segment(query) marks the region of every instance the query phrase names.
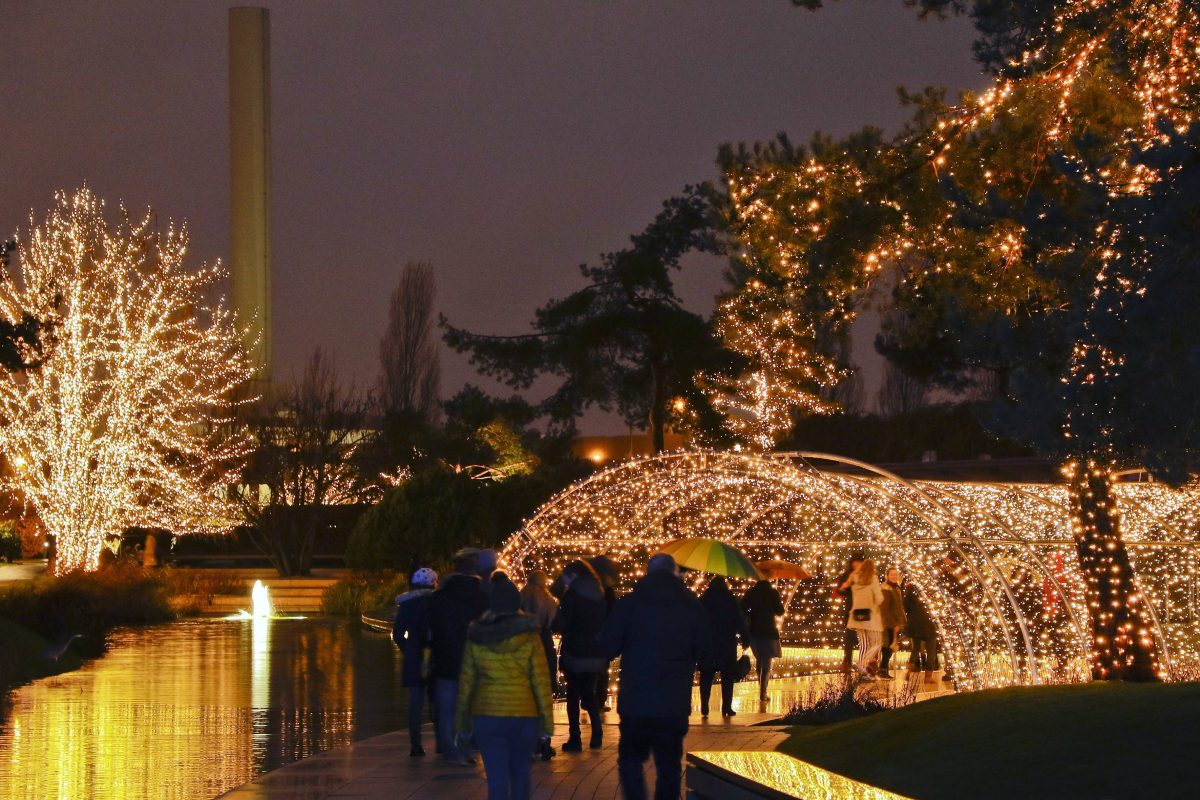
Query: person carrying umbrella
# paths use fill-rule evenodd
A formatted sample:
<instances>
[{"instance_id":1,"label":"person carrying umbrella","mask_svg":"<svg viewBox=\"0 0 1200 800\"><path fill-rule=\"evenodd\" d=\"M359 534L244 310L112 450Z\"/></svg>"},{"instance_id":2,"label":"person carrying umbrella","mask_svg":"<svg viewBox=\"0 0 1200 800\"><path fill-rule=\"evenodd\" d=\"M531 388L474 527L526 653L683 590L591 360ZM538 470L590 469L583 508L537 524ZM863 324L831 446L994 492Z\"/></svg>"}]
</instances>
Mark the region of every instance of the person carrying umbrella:
<instances>
[{"instance_id":1,"label":"person carrying umbrella","mask_svg":"<svg viewBox=\"0 0 1200 800\"><path fill-rule=\"evenodd\" d=\"M741 602L742 611L748 616L751 647L755 657L759 684L760 700L766 701L772 659L782 656L779 634L775 618L785 613L780 594L768 580L759 580L744 595Z\"/></svg>"},{"instance_id":2,"label":"person carrying umbrella","mask_svg":"<svg viewBox=\"0 0 1200 800\"><path fill-rule=\"evenodd\" d=\"M713 642L714 656L712 668L700 671L700 700L702 717L708 717L712 685L717 672L721 672L721 717L731 717L735 715L732 705L735 684L737 679L738 644L750 646L750 630L737 600L730 590L724 577L718 576L711 581L699 600L706 613Z\"/></svg>"}]
</instances>

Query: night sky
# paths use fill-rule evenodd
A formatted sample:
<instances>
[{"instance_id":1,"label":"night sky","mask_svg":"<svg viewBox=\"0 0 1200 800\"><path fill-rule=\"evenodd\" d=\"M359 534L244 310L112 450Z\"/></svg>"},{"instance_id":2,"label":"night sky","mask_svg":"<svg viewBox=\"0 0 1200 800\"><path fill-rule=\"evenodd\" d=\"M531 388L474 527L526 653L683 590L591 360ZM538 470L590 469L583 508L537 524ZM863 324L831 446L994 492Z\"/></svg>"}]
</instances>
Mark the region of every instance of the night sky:
<instances>
[{"instance_id":1,"label":"night sky","mask_svg":"<svg viewBox=\"0 0 1200 800\"><path fill-rule=\"evenodd\" d=\"M971 29L964 20L922 22L898 0L845 0L815 14L792 8L786 0L711 2L344 2L265 3L272 9L275 351L277 376L289 377L317 345L335 354L344 375L373 383L388 297L405 260L432 260L439 283L438 307L456 323L484 332L522 333L535 307L580 285L575 265L621 246L653 217L663 199L689 183L717 179L714 158L721 142L765 140L783 129L801 142L816 128L840 135L869 122L893 130L903 119L895 86L977 88L984 82L970 56ZM188 222L196 261L228 256L227 2L7 3L0 46L0 101L4 116L0 164L0 231L7 235L50 206L54 190L87 182L105 199ZM689 267L679 281L688 306L708 314L720 285L720 264L704 260ZM443 397L477 377L464 358L443 355ZM592 415L585 428L621 430L620 424Z\"/></svg>"}]
</instances>

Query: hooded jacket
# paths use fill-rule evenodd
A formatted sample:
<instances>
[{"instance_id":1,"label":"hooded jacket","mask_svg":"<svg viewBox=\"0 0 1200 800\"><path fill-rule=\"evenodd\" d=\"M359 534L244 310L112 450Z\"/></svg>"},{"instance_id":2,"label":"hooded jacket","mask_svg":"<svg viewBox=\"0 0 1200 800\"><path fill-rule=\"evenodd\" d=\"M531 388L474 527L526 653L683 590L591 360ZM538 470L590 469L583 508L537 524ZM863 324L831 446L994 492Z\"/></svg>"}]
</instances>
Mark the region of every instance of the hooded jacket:
<instances>
[{"instance_id":1,"label":"hooded jacket","mask_svg":"<svg viewBox=\"0 0 1200 800\"><path fill-rule=\"evenodd\" d=\"M429 600L434 590L423 588L407 592L397 597L396 601L398 606L392 633L393 641L400 647L403 657L402 684L405 688L425 685L425 651L429 646Z\"/></svg>"},{"instance_id":2,"label":"hooded jacket","mask_svg":"<svg viewBox=\"0 0 1200 800\"><path fill-rule=\"evenodd\" d=\"M542 731L546 736L553 733L552 700L548 667L538 632L538 620L521 612L497 614L489 611L482 619L470 625L462 662L455 718L457 731L471 732L473 716L522 717L535 717L539 719Z\"/></svg>"},{"instance_id":3,"label":"hooded jacket","mask_svg":"<svg viewBox=\"0 0 1200 800\"><path fill-rule=\"evenodd\" d=\"M607 658L621 657L618 712L622 717L669 718L685 718L690 714L693 676L697 668L704 670L712 668L712 644L708 619L700 602L678 576L665 572L654 572L641 579L630 594L618 600L604 625L601 640L602 651Z\"/></svg>"},{"instance_id":4,"label":"hooded jacket","mask_svg":"<svg viewBox=\"0 0 1200 800\"><path fill-rule=\"evenodd\" d=\"M607 606L603 590L593 574L581 574L572 581L562 599L554 627L562 634L561 647L561 667L566 672L602 672L607 665L599 643L599 636L607 615Z\"/></svg>"},{"instance_id":5,"label":"hooded jacket","mask_svg":"<svg viewBox=\"0 0 1200 800\"><path fill-rule=\"evenodd\" d=\"M430 595L428 608L431 651L431 674L436 679L457 680L467 639L468 626L488 610L489 602L478 577L461 573L455 573L448 577L439 589Z\"/></svg>"}]
</instances>

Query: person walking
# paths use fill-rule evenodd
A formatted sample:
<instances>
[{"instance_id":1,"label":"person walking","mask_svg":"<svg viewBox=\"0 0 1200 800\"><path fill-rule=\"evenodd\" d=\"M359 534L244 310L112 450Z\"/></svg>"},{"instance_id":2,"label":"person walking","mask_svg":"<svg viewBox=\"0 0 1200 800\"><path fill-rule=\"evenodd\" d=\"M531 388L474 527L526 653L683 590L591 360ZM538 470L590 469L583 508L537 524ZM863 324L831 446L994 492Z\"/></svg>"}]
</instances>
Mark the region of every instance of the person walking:
<instances>
[{"instance_id":1,"label":"person walking","mask_svg":"<svg viewBox=\"0 0 1200 800\"><path fill-rule=\"evenodd\" d=\"M624 800L645 800L647 793L643 765L652 754L657 774L654 800L679 800L681 787L683 743L688 728L694 672L712 669L712 640L704 608L679 577L677 564L670 555L658 554L649 559L645 577L638 581L631 593L619 599L604 626L601 637L602 652L609 658L621 657L617 708L619 717L618 773Z\"/></svg>"},{"instance_id":2,"label":"person walking","mask_svg":"<svg viewBox=\"0 0 1200 800\"><path fill-rule=\"evenodd\" d=\"M554 645L552 629L558 606L558 602L548 590L549 576L544 571L534 571L529 574L526 584L520 591L521 610L535 619L538 623L538 633L546 656L552 692L557 691L557 656Z\"/></svg>"},{"instance_id":3,"label":"person walking","mask_svg":"<svg viewBox=\"0 0 1200 800\"><path fill-rule=\"evenodd\" d=\"M457 746L453 728L462 659L466 644L469 625L489 609L488 597L481 585L481 580L476 573L476 561L473 554L463 554L455 559L455 570L429 598L429 633L431 656L431 673L434 685L435 731L443 759L449 762L464 765L474 764L474 760L465 749Z\"/></svg>"},{"instance_id":4,"label":"person walking","mask_svg":"<svg viewBox=\"0 0 1200 800\"><path fill-rule=\"evenodd\" d=\"M759 685L759 696L761 701L766 701L772 659L782 656L779 634L775 618L785 613L780 594L768 580L759 580L743 596L741 606L749 621L751 648L755 656Z\"/></svg>"},{"instance_id":5,"label":"person walking","mask_svg":"<svg viewBox=\"0 0 1200 800\"><path fill-rule=\"evenodd\" d=\"M842 589L850 589L852 596L852 609L847 629L855 631L858 641L859 656L855 669L867 679L875 680L875 661L880 651L883 626L881 608L883 601L883 593L876 576L875 565L872 560L866 558L842 585Z\"/></svg>"},{"instance_id":6,"label":"person walking","mask_svg":"<svg viewBox=\"0 0 1200 800\"><path fill-rule=\"evenodd\" d=\"M734 689L737 679L738 643L747 648L750 643L750 631L744 615L736 598L730 590L724 577L716 576L699 599L706 613L713 646L713 664L711 669L700 671L700 695L701 717L707 717L709 713L711 690L717 671L721 673L721 717L731 717L735 715L732 705Z\"/></svg>"},{"instance_id":7,"label":"person walking","mask_svg":"<svg viewBox=\"0 0 1200 800\"><path fill-rule=\"evenodd\" d=\"M565 591L559 606L555 629L561 633L560 666L565 676L567 691L568 740L562 747L563 752L582 752L580 709L587 710L591 726L590 748L597 749L602 746L603 731L596 687L598 678L608 664L600 647L599 636L607 615L607 609L601 584L593 569L586 562L577 560L568 564L562 575Z\"/></svg>"},{"instance_id":8,"label":"person walking","mask_svg":"<svg viewBox=\"0 0 1200 800\"><path fill-rule=\"evenodd\" d=\"M883 631L880 660L879 677L890 680L889 665L892 656L898 649L900 635L907 623L901 586L903 576L898 569L893 567L887 570L886 579L882 585L883 601L881 608Z\"/></svg>"},{"instance_id":9,"label":"person walking","mask_svg":"<svg viewBox=\"0 0 1200 800\"><path fill-rule=\"evenodd\" d=\"M843 655L842 672L849 673L852 669L853 656L857 643L857 635L848 625L852 599L850 590L841 588L853 573L865 559L865 555L859 551L851 554L847 569L838 576L833 588L833 594L835 598L841 598L843 606L843 620L844 624L843 639Z\"/></svg>"},{"instance_id":10,"label":"person walking","mask_svg":"<svg viewBox=\"0 0 1200 800\"><path fill-rule=\"evenodd\" d=\"M553 730L552 699L549 674L536 618L520 610L521 598L515 585L499 572L492 581L488 612L469 626L460 675L454 726L460 741L474 740L483 758L489 800L528 800L531 792L531 755L540 738L548 740Z\"/></svg>"},{"instance_id":11,"label":"person walking","mask_svg":"<svg viewBox=\"0 0 1200 800\"><path fill-rule=\"evenodd\" d=\"M936 630L929 611L916 586L911 581L906 584L903 594L904 606L907 621L906 630L912 642L912 650L907 669L913 672L923 671L926 683L935 683L934 674L939 668L937 646Z\"/></svg>"},{"instance_id":12,"label":"person walking","mask_svg":"<svg viewBox=\"0 0 1200 800\"><path fill-rule=\"evenodd\" d=\"M403 656L402 673L402 685L408 689L408 722L410 741L410 757L421 757L426 755L422 742L421 733L426 696L429 686L425 658L429 645L429 599L437 586L438 574L430 568L420 568L413 573L410 582L412 589L396 598L397 610L392 633L393 640L400 648Z\"/></svg>"}]
</instances>

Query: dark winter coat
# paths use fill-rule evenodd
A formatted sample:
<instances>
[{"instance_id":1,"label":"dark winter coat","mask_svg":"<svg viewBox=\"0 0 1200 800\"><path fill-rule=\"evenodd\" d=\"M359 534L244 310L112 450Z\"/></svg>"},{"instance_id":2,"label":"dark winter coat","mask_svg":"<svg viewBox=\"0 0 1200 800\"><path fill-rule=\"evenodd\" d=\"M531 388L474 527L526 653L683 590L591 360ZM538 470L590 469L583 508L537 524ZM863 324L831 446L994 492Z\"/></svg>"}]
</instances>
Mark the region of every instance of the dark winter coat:
<instances>
[{"instance_id":1,"label":"dark winter coat","mask_svg":"<svg viewBox=\"0 0 1200 800\"><path fill-rule=\"evenodd\" d=\"M560 649L560 666L564 672L602 672L607 665L600 646L599 636L608 613L603 590L593 574L582 574L574 579L562 597L554 627L562 635Z\"/></svg>"},{"instance_id":2,"label":"dark winter coat","mask_svg":"<svg viewBox=\"0 0 1200 800\"><path fill-rule=\"evenodd\" d=\"M429 646L429 602L434 590L428 589L417 589L403 594L397 597L397 611L394 623L392 636L394 641L400 648L403 656L402 677L402 686L407 687L423 686L426 682L424 672L425 651Z\"/></svg>"},{"instance_id":3,"label":"dark winter coat","mask_svg":"<svg viewBox=\"0 0 1200 800\"><path fill-rule=\"evenodd\" d=\"M780 639L776 623L776 617L784 613L781 596L769 581L761 580L748 590L741 601L742 609L749 619L750 636L754 639Z\"/></svg>"},{"instance_id":4,"label":"dark winter coat","mask_svg":"<svg viewBox=\"0 0 1200 800\"><path fill-rule=\"evenodd\" d=\"M913 585L909 584L905 588L903 594L903 605L907 621L906 626L906 631L911 638L926 639L933 639L936 635L936 629L926 605Z\"/></svg>"},{"instance_id":5,"label":"dark winter coat","mask_svg":"<svg viewBox=\"0 0 1200 800\"><path fill-rule=\"evenodd\" d=\"M707 615L699 601L677 576L664 572L654 572L641 579L630 594L618 600L602 631L601 642L604 654L609 658L621 657L618 712L622 717L684 718L690 715L693 677L697 668L707 670L712 668L712 642Z\"/></svg>"},{"instance_id":6,"label":"dark winter coat","mask_svg":"<svg viewBox=\"0 0 1200 800\"><path fill-rule=\"evenodd\" d=\"M750 634L749 627L737 599L726 585L711 584L700 597L700 601L706 613L713 644L713 669L725 671L733 669L738 659L738 644L748 647Z\"/></svg>"},{"instance_id":7,"label":"dark winter coat","mask_svg":"<svg viewBox=\"0 0 1200 800\"><path fill-rule=\"evenodd\" d=\"M903 629L907 625L906 613L904 609L902 594L899 586L885 580L881 585L884 600L881 606L882 623L885 631L897 628Z\"/></svg>"},{"instance_id":8,"label":"dark winter coat","mask_svg":"<svg viewBox=\"0 0 1200 800\"><path fill-rule=\"evenodd\" d=\"M488 595L483 591L480 578L476 576L456 573L445 580L440 588L430 595L428 608L431 651L431 673L434 678L458 680L463 653L466 643L468 626L489 609Z\"/></svg>"}]
</instances>

